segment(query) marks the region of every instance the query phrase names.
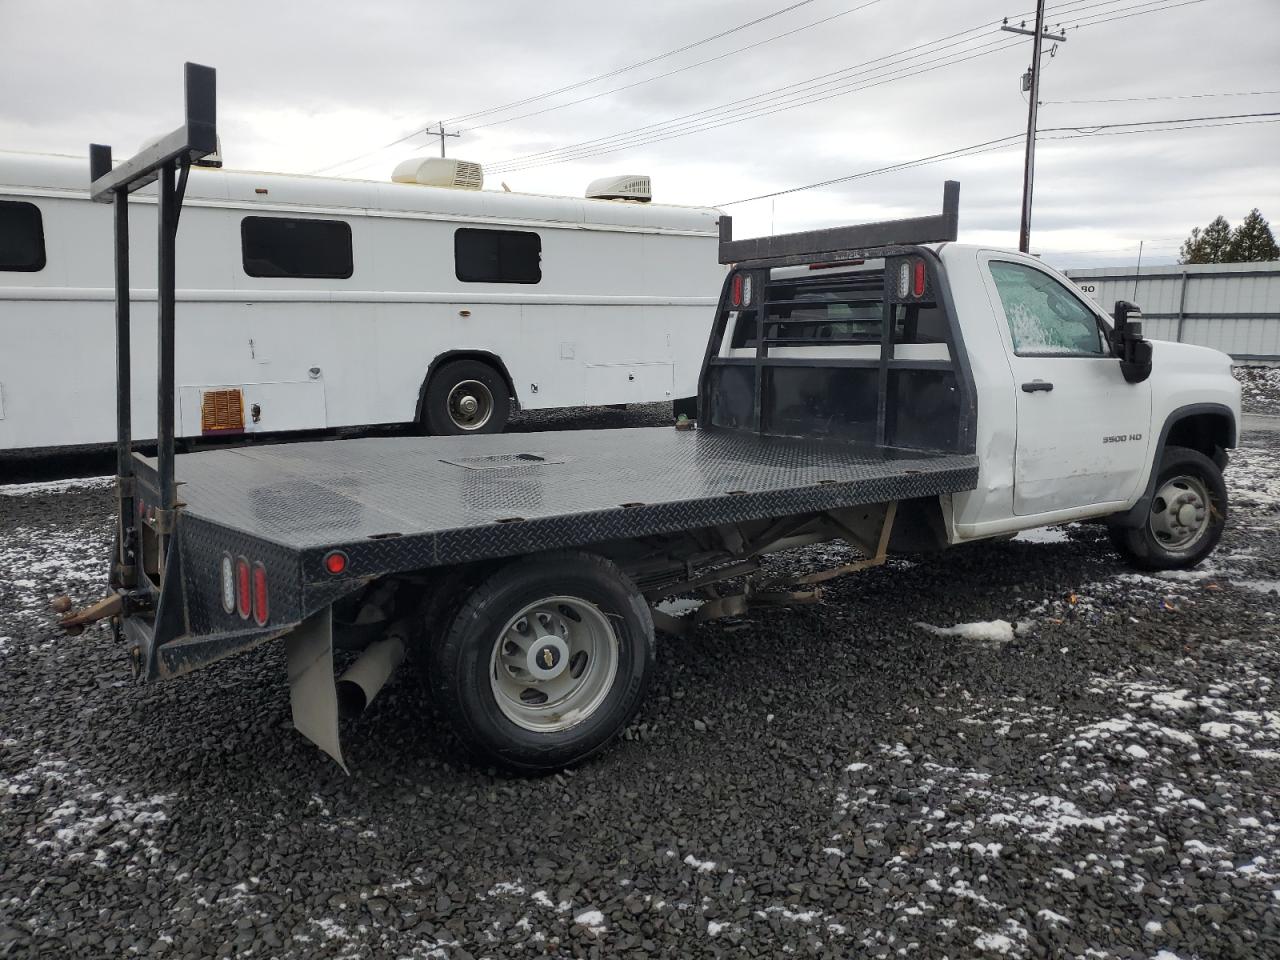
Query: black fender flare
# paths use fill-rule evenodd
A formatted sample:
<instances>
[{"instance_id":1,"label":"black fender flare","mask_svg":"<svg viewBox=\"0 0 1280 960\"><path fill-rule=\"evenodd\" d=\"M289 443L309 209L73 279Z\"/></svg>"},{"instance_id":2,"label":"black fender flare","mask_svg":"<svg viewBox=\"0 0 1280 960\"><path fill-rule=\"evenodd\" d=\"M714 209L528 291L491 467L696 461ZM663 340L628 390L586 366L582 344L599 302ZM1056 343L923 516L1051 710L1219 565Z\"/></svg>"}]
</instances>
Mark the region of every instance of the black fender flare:
<instances>
[{"instance_id":1,"label":"black fender flare","mask_svg":"<svg viewBox=\"0 0 1280 960\"><path fill-rule=\"evenodd\" d=\"M1239 428L1232 410L1226 404L1211 402L1202 402L1182 406L1175 409L1167 416L1150 459L1149 477L1143 494L1130 509L1107 518L1107 523L1112 526L1134 528L1144 523L1155 493L1155 487L1168 436L1178 423L1194 416L1209 414L1226 418L1229 431L1225 448L1234 448L1238 442ZM1225 467L1225 462L1218 462L1218 458L1214 457L1220 468Z\"/></svg>"},{"instance_id":2,"label":"black fender flare","mask_svg":"<svg viewBox=\"0 0 1280 960\"><path fill-rule=\"evenodd\" d=\"M431 361L419 389L415 410L414 421L422 422L427 389L433 376L442 365L454 360L467 359L476 360L490 365L499 373L506 385L511 398L519 410L519 401L513 380L503 360L494 353L484 350L462 348L450 350L440 353Z\"/></svg>"}]
</instances>

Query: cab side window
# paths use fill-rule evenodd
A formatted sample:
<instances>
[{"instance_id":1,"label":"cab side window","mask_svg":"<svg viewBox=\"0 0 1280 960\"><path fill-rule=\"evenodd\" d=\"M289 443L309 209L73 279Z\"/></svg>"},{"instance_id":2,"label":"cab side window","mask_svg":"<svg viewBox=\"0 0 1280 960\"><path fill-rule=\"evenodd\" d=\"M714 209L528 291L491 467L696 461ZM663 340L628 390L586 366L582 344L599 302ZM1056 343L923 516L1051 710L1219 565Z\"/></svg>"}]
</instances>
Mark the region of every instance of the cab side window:
<instances>
[{"instance_id":1,"label":"cab side window","mask_svg":"<svg viewBox=\"0 0 1280 960\"><path fill-rule=\"evenodd\" d=\"M1096 316L1062 284L1052 277L1027 265L1003 261L990 261L989 266L1009 325L1015 355L1103 356L1107 354Z\"/></svg>"}]
</instances>

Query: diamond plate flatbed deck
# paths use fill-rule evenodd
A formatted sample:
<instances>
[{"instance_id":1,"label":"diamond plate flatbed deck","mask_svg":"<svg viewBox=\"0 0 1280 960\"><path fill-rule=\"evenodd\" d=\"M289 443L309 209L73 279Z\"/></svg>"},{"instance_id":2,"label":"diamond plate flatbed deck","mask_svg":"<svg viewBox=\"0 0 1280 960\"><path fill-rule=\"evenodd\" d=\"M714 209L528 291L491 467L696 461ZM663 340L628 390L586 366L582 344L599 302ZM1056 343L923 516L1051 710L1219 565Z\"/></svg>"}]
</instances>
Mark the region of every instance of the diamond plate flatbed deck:
<instances>
[{"instance_id":1,"label":"diamond plate flatbed deck","mask_svg":"<svg viewBox=\"0 0 1280 960\"><path fill-rule=\"evenodd\" d=\"M978 477L976 456L862 447L837 442L771 437L728 431L639 428L462 437L382 438L287 444L193 453L177 458L183 514L303 552L380 543L387 569L407 569L738 521L788 515L972 489Z\"/></svg>"},{"instance_id":2,"label":"diamond plate flatbed deck","mask_svg":"<svg viewBox=\"0 0 1280 960\"><path fill-rule=\"evenodd\" d=\"M680 431L662 427L462 437L382 438L280 444L186 454L176 458L179 504L175 532L178 562L167 564L156 615L125 617L126 634L144 650L146 677L177 675L279 634L381 576L505 556L595 544L750 520L772 519L972 489L978 480L976 456L890 449L715 430ZM266 574L271 613L258 626L223 606L220 571L229 558L241 558ZM138 457L138 496L149 523L157 489L154 461ZM347 554L346 568L335 575L324 566L325 555L336 548Z\"/></svg>"}]
</instances>

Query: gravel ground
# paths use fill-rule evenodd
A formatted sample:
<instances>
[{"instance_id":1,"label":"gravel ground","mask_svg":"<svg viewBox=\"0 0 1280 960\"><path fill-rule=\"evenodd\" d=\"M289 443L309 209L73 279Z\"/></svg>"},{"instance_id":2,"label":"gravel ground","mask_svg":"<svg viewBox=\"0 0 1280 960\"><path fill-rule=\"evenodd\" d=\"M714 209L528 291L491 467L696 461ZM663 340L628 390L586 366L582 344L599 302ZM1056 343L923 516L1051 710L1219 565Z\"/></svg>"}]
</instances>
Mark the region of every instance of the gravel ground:
<instances>
[{"instance_id":1,"label":"gravel ground","mask_svg":"<svg viewBox=\"0 0 1280 960\"><path fill-rule=\"evenodd\" d=\"M1242 384L1242 405L1247 413L1280 414L1280 366L1249 365L1233 367L1233 374Z\"/></svg>"},{"instance_id":2,"label":"gravel ground","mask_svg":"<svg viewBox=\"0 0 1280 960\"><path fill-rule=\"evenodd\" d=\"M822 603L702 627L691 640L661 642L653 693L625 740L579 771L527 781L470 768L410 677L402 677L345 736L354 771L350 778L292 731L282 650L268 646L178 681L138 688L105 628L68 640L52 630L45 607L49 595L95 596L108 543L111 501L101 480L0 489L0 956L319 957L719 956L1205 958L1280 956L1280 604L1280 435L1249 435L1228 476L1236 506L1221 548L1201 570L1159 578L1125 572L1095 527L1078 525L891 565L830 586ZM787 555L778 566L843 558L829 546ZM601 412L606 421L645 422L650 413Z\"/></svg>"}]
</instances>

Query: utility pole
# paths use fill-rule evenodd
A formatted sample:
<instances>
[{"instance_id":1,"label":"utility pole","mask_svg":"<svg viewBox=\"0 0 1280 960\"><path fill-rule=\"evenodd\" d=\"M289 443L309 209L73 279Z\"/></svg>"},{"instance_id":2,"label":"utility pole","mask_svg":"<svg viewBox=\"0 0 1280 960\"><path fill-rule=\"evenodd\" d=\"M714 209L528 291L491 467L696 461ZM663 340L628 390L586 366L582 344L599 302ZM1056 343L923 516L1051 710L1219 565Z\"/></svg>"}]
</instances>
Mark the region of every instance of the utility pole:
<instances>
[{"instance_id":1,"label":"utility pole","mask_svg":"<svg viewBox=\"0 0 1280 960\"><path fill-rule=\"evenodd\" d=\"M1034 40L1029 86L1030 95L1025 157L1019 250L1025 253L1029 252L1029 243L1034 175L1034 166L1042 40L1047 39L1064 43L1067 37L1060 31L1056 34L1047 33L1044 28L1045 0L1037 0L1036 16L1034 30L1027 29L1024 21L1021 26L1010 26L1006 18L1001 31L1033 36Z\"/></svg>"},{"instance_id":2,"label":"utility pole","mask_svg":"<svg viewBox=\"0 0 1280 960\"><path fill-rule=\"evenodd\" d=\"M445 143L445 137L460 137L461 133L456 131L454 132L445 132L442 122L437 124L437 131L433 132L440 138L440 154L441 158L445 158L446 154Z\"/></svg>"}]
</instances>

